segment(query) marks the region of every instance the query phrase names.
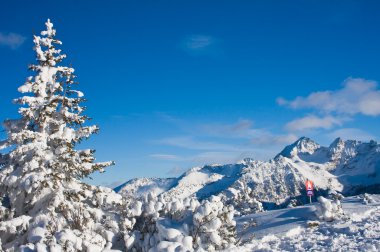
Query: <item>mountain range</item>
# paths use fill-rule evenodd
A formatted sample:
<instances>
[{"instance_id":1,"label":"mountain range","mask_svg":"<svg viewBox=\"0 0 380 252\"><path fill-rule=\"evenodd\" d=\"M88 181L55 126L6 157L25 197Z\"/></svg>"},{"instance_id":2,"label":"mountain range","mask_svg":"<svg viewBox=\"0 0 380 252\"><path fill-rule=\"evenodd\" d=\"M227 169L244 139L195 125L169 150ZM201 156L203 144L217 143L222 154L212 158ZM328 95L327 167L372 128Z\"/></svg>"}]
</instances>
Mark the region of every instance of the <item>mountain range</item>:
<instances>
[{"instance_id":1,"label":"mountain range","mask_svg":"<svg viewBox=\"0 0 380 252\"><path fill-rule=\"evenodd\" d=\"M262 204L265 210L284 207L290 204L301 205L307 202L305 187L305 182L308 178L314 183L315 196L338 192L344 195L353 195L365 192L376 193L380 192L380 146L376 141L364 142L353 140L344 140L337 138L328 146L321 146L309 138L303 137L292 144L287 146L277 155L269 161L260 161L247 158L235 164L220 165L216 164L193 168L176 178L141 178L131 180L115 188L115 191L126 196L138 198L152 192L168 199L195 197L201 200L214 195L222 196L223 201L237 205L244 197L252 198Z\"/></svg>"}]
</instances>

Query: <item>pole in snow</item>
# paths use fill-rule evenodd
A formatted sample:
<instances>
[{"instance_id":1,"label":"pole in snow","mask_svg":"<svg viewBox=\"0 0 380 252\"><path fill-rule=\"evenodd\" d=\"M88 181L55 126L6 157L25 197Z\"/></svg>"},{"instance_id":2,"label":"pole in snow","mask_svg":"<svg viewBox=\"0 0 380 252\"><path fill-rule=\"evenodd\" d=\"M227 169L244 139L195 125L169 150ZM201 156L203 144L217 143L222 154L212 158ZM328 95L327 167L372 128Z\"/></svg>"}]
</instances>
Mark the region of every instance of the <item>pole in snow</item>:
<instances>
[{"instance_id":1,"label":"pole in snow","mask_svg":"<svg viewBox=\"0 0 380 252\"><path fill-rule=\"evenodd\" d=\"M313 185L312 181L311 181L307 179L305 185L307 193L307 196L309 196L309 200L311 204L312 202L312 198L311 198L314 194L313 189Z\"/></svg>"}]
</instances>

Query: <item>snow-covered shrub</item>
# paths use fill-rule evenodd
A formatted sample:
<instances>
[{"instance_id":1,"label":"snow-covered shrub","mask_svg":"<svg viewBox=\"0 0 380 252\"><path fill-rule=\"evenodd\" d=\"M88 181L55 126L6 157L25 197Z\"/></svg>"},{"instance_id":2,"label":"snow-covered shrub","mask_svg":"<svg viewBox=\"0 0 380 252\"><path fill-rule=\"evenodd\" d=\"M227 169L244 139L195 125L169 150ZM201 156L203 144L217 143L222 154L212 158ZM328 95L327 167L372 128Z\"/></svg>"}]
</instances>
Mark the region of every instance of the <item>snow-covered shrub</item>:
<instances>
[{"instance_id":1,"label":"snow-covered shrub","mask_svg":"<svg viewBox=\"0 0 380 252\"><path fill-rule=\"evenodd\" d=\"M332 200L341 200L345 197L342 194L334 190L329 190L328 193L328 198Z\"/></svg>"},{"instance_id":2,"label":"snow-covered shrub","mask_svg":"<svg viewBox=\"0 0 380 252\"><path fill-rule=\"evenodd\" d=\"M235 209L237 214L244 215L250 214L253 213L263 212L264 210L262 203L256 199L257 198L253 195L253 191L249 185L249 184L244 181L238 181L236 186L233 190L232 198L231 196L230 198L223 200L226 202L233 205Z\"/></svg>"},{"instance_id":3,"label":"snow-covered shrub","mask_svg":"<svg viewBox=\"0 0 380 252\"><path fill-rule=\"evenodd\" d=\"M179 251L188 251L192 249L192 239L189 235L189 224L187 220L191 220L191 216L195 207L200 204L194 199L184 200L175 200L171 202L166 202L163 197L157 197L154 193L150 193L140 199L129 199L125 200L126 204L124 209L121 215L123 219L122 224L124 232L124 236L125 246L128 251L164 251L168 249Z\"/></svg>"},{"instance_id":4,"label":"snow-covered shrub","mask_svg":"<svg viewBox=\"0 0 380 252\"><path fill-rule=\"evenodd\" d=\"M320 222L318 221L307 221L307 226L308 228L312 228L319 227L320 226Z\"/></svg>"},{"instance_id":5,"label":"snow-covered shrub","mask_svg":"<svg viewBox=\"0 0 380 252\"><path fill-rule=\"evenodd\" d=\"M366 193L363 195L363 204L369 205L368 204L376 203L376 202L372 196Z\"/></svg>"},{"instance_id":6,"label":"snow-covered shrub","mask_svg":"<svg viewBox=\"0 0 380 252\"><path fill-rule=\"evenodd\" d=\"M62 43L54 37L57 33L49 19L46 23L46 30L41 32L40 36L34 36L34 48L38 62L29 67L34 73L18 90L25 95L15 100L20 106L19 110L20 118L15 120L6 120L3 124L8 138L0 142L0 149L8 152L0 155L0 231L1 251L81 251L96 248L100 250L111 247L119 231L119 226L115 221L117 214L114 210L122 201L121 196L108 189L87 185L79 181L95 171L101 171L114 162L95 163L94 150L76 150L76 145L98 131L98 126L87 126L88 117L83 114L85 107L80 105L84 100L82 92L72 89L76 82L73 68L61 65L65 56L56 46Z\"/></svg>"},{"instance_id":7,"label":"snow-covered shrub","mask_svg":"<svg viewBox=\"0 0 380 252\"><path fill-rule=\"evenodd\" d=\"M11 218L12 216L12 214L10 210L8 205L7 198L2 198L0 192L0 221L4 221Z\"/></svg>"},{"instance_id":8,"label":"snow-covered shrub","mask_svg":"<svg viewBox=\"0 0 380 252\"><path fill-rule=\"evenodd\" d=\"M28 230L29 224L31 217L27 216L19 216L21 217L12 218L8 220L0 222L0 243L2 243L2 249L5 250L4 244L5 245L10 241L14 240L15 236L16 238L19 233L24 233Z\"/></svg>"},{"instance_id":9,"label":"snow-covered shrub","mask_svg":"<svg viewBox=\"0 0 380 252\"><path fill-rule=\"evenodd\" d=\"M153 192L140 199L134 199L129 201L122 215L125 216L124 227L126 231L124 236L125 246L128 251L179 251L208 250L223 249L235 243L236 233L235 228L236 224L233 219L234 213L233 206L225 207L218 197L213 197L200 203L196 198L176 199L168 202L162 197L156 197Z\"/></svg>"},{"instance_id":10,"label":"snow-covered shrub","mask_svg":"<svg viewBox=\"0 0 380 252\"><path fill-rule=\"evenodd\" d=\"M234 245L236 241L236 223L233 218L234 214L234 210L233 206L224 206L220 198L221 197L213 196L209 200L205 200L195 212L193 218L193 237L196 248L201 248L208 251L220 250L221 249L226 249L230 246Z\"/></svg>"},{"instance_id":11,"label":"snow-covered shrub","mask_svg":"<svg viewBox=\"0 0 380 252\"><path fill-rule=\"evenodd\" d=\"M317 206L316 213L319 219L326 221L332 221L335 219L341 218L344 213L340 202L338 199L336 199L332 201L321 196L317 198L319 203Z\"/></svg>"},{"instance_id":12,"label":"snow-covered shrub","mask_svg":"<svg viewBox=\"0 0 380 252\"><path fill-rule=\"evenodd\" d=\"M298 204L297 200L296 199L292 199L291 201L290 199L289 205L288 203L287 208L293 208L297 206Z\"/></svg>"}]
</instances>

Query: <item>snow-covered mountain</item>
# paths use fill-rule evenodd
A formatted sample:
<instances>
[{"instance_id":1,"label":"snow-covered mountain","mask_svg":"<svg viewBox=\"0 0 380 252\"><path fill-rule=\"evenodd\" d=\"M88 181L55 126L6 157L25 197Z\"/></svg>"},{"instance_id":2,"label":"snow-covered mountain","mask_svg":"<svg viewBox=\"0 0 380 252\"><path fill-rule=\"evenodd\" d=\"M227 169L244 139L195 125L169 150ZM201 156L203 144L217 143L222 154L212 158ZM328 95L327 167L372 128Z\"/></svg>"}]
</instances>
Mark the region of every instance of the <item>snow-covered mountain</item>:
<instances>
[{"instance_id":1,"label":"snow-covered mountain","mask_svg":"<svg viewBox=\"0 0 380 252\"><path fill-rule=\"evenodd\" d=\"M157 195L158 195L168 190L174 186L177 180L176 178L143 178L139 179L133 179L113 189L121 194L125 194L127 193L131 195L134 195L134 197L143 197L147 195L152 192L153 193Z\"/></svg>"},{"instance_id":2,"label":"snow-covered mountain","mask_svg":"<svg viewBox=\"0 0 380 252\"><path fill-rule=\"evenodd\" d=\"M249 159L245 159L236 164L218 165L207 165L203 167L196 167L191 169L178 178L172 179L134 179L116 188L121 194L128 194L132 197L138 196L150 189L160 193L166 198L186 198L194 195L199 199L207 198L212 195L218 195L228 202L236 206L241 202L247 202L247 198L253 198L263 203L265 208L270 208L287 205L291 201L300 204L306 201L304 184L307 178L313 181L317 195L326 195L330 190L352 195L364 191L375 192L380 186L380 145L374 141L363 143L359 141L336 139L329 147L321 146L309 138L303 137L286 147L274 158L266 162Z\"/></svg>"}]
</instances>

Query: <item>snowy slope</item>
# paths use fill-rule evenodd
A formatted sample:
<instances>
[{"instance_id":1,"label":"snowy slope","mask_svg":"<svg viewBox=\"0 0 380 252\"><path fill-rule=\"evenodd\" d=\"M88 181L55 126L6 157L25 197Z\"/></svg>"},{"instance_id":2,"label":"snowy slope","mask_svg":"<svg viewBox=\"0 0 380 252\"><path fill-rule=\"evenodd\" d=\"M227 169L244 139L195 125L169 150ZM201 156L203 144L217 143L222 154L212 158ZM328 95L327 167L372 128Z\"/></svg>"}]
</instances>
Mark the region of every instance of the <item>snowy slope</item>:
<instances>
[{"instance_id":1,"label":"snowy slope","mask_svg":"<svg viewBox=\"0 0 380 252\"><path fill-rule=\"evenodd\" d=\"M244 216L237 219L238 227L238 236L241 237L242 245L232 251L343 251L380 251L380 195L373 195L370 197L376 201L366 205L363 196L357 196L346 198L342 200L342 205L344 213L344 218L328 222L319 221L315 215L316 207L319 203L316 203L300 207L276 210ZM312 227L309 223L311 222L318 225Z\"/></svg>"},{"instance_id":2,"label":"snowy slope","mask_svg":"<svg viewBox=\"0 0 380 252\"><path fill-rule=\"evenodd\" d=\"M180 177L176 186L164 193L165 198L185 198L194 195L199 199L203 199L208 197L212 195L216 195L229 187L241 176L241 172L244 167L244 164L232 164L230 165L209 165L202 168L198 167L191 169Z\"/></svg>"},{"instance_id":3,"label":"snowy slope","mask_svg":"<svg viewBox=\"0 0 380 252\"><path fill-rule=\"evenodd\" d=\"M345 190L349 193L354 193L359 190L371 192L378 192L379 187L380 183L380 145L373 141L372 142L356 144L355 148L345 148L344 157L340 159L340 163L336 167L336 168L333 172L338 178L341 183L345 186ZM352 156L349 160L346 156Z\"/></svg>"},{"instance_id":4,"label":"snowy slope","mask_svg":"<svg viewBox=\"0 0 380 252\"><path fill-rule=\"evenodd\" d=\"M176 178L144 178L140 179L133 179L113 189L117 192L123 195L129 195L135 197L144 197L150 193L154 193L158 195L165 191L169 190L171 188L176 184L177 180Z\"/></svg>"},{"instance_id":5,"label":"snowy slope","mask_svg":"<svg viewBox=\"0 0 380 252\"><path fill-rule=\"evenodd\" d=\"M316 190L319 190L321 194L326 194L329 189L339 191L344 187L337 181L336 177L324 169L323 165L316 163L306 163L299 160L293 160L280 156L268 162L252 161L245 164L244 174L229 188L222 193L226 199L231 199L232 205L242 192L241 188L241 184L247 184L252 190L251 195L260 201L265 203L264 208L272 208L276 205L286 206L291 199L297 199L299 203L304 203L306 199L304 185L306 179L312 179Z\"/></svg>"},{"instance_id":6,"label":"snowy slope","mask_svg":"<svg viewBox=\"0 0 380 252\"><path fill-rule=\"evenodd\" d=\"M137 196L148 189L153 189L161 193L166 198L186 198L194 195L199 199L203 199L213 195L220 195L226 203L230 203L236 206L245 197L254 198L263 203L265 209L272 209L286 206L292 200L299 204L306 203L304 184L307 179L313 180L317 195L327 195L329 190L337 191L352 195L363 192L376 192L380 184L380 145L375 142L363 143L358 141L337 139L328 147L321 146L309 138L303 137L286 147L274 158L266 162L245 159L237 164L219 165L210 165L192 168L177 179L136 179L118 187L117 190L126 193Z\"/></svg>"}]
</instances>

